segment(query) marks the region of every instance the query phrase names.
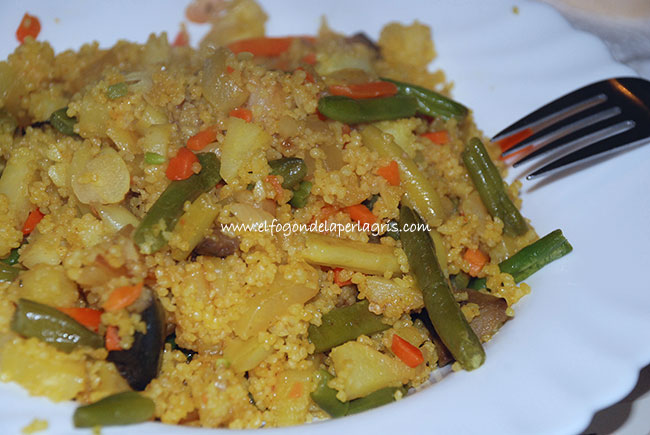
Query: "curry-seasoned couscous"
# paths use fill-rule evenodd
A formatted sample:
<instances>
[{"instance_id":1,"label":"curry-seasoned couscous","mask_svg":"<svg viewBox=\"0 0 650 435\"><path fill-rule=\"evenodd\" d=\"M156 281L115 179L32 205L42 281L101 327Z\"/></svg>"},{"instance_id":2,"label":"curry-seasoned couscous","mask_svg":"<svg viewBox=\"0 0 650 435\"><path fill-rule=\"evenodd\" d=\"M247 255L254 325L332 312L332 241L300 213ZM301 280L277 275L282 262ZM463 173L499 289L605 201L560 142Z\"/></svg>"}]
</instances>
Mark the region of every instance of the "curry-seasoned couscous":
<instances>
[{"instance_id":1,"label":"curry-seasoned couscous","mask_svg":"<svg viewBox=\"0 0 650 435\"><path fill-rule=\"evenodd\" d=\"M435 53L429 28L419 23L386 25L376 43L364 35L342 36L323 24L316 37L264 37L265 14L253 0L220 1L211 30L196 50L182 33L172 45L165 34L151 36L144 45L123 41L106 50L94 44L56 54L50 46L29 36L0 66L0 154L4 163L0 184L0 368L1 380L17 382L31 393L57 401L76 400L80 404L73 421L78 427L123 424L155 419L168 424L239 428L292 425L355 413L396 400L428 382L432 371L456 360L457 368L476 369L486 358L482 346L513 314L511 306L530 290L521 280L571 248L558 231L540 239L519 212L518 183L506 186L498 149L481 134L466 107L446 97L451 89L441 72L426 70ZM188 10L189 17L201 15L201 1Z\"/></svg>"}]
</instances>

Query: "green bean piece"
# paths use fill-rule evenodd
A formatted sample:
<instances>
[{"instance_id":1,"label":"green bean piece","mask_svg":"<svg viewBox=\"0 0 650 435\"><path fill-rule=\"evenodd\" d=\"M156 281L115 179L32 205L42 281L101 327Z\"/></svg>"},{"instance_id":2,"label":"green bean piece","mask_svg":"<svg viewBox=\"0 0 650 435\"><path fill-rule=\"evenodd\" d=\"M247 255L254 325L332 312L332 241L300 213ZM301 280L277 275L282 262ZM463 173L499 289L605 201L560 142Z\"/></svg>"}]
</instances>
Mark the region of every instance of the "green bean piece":
<instances>
[{"instance_id":1,"label":"green bean piece","mask_svg":"<svg viewBox=\"0 0 650 435\"><path fill-rule=\"evenodd\" d=\"M385 120L390 120L415 116L418 106L418 102L414 97L403 95L396 95L388 97L363 99L354 99L343 96L327 96L319 98L318 109L321 114L331 119L349 124L367 123Z\"/></svg>"},{"instance_id":2,"label":"green bean piece","mask_svg":"<svg viewBox=\"0 0 650 435\"><path fill-rule=\"evenodd\" d=\"M307 204L308 200L311 190L313 184L308 181L302 181L299 185L297 190L293 194L292 198L290 201L291 205L296 208L303 208Z\"/></svg>"},{"instance_id":3,"label":"green bean piece","mask_svg":"<svg viewBox=\"0 0 650 435\"><path fill-rule=\"evenodd\" d=\"M350 402L342 402L336 398L337 391L335 389L328 387L327 383L334 377L331 374L325 370L320 369L316 374L316 378L318 379L318 384L315 390L310 395L313 401L322 409L333 418L342 417L348 414Z\"/></svg>"},{"instance_id":4,"label":"green bean piece","mask_svg":"<svg viewBox=\"0 0 650 435\"><path fill-rule=\"evenodd\" d=\"M395 240L400 240L399 225L399 224L396 220L392 219L388 221L388 228L384 235L392 238Z\"/></svg>"},{"instance_id":5,"label":"green bean piece","mask_svg":"<svg viewBox=\"0 0 650 435\"><path fill-rule=\"evenodd\" d=\"M395 401L395 395L397 391L401 391L403 396L408 391L403 387L387 387L376 391L364 397L349 401L349 407L347 415L350 415L358 413L384 405Z\"/></svg>"},{"instance_id":6,"label":"green bean piece","mask_svg":"<svg viewBox=\"0 0 650 435\"><path fill-rule=\"evenodd\" d=\"M454 287L454 288L459 289L465 289L469 285L471 277L466 273L462 271L460 271L457 275L453 276L451 280Z\"/></svg>"},{"instance_id":7,"label":"green bean piece","mask_svg":"<svg viewBox=\"0 0 650 435\"><path fill-rule=\"evenodd\" d=\"M116 99L127 95L128 91L128 86L125 82L121 82L108 86L106 93L107 98L112 99Z\"/></svg>"},{"instance_id":8,"label":"green bean piece","mask_svg":"<svg viewBox=\"0 0 650 435\"><path fill-rule=\"evenodd\" d=\"M379 198L381 196L378 194L373 194L371 197L363 201L362 204L365 205L371 212L373 209L375 204Z\"/></svg>"},{"instance_id":9,"label":"green bean piece","mask_svg":"<svg viewBox=\"0 0 650 435\"><path fill-rule=\"evenodd\" d=\"M111 395L91 404L78 407L75 411L73 417L74 426L78 428L125 425L143 422L150 420L154 416L155 406L153 400L138 393L131 391L124 392Z\"/></svg>"},{"instance_id":10,"label":"green bean piece","mask_svg":"<svg viewBox=\"0 0 650 435\"><path fill-rule=\"evenodd\" d=\"M4 263L10 266L14 265L18 263L20 258L19 253L18 251L20 247L16 248L13 248L8 256L1 260Z\"/></svg>"},{"instance_id":11,"label":"green bean piece","mask_svg":"<svg viewBox=\"0 0 650 435\"><path fill-rule=\"evenodd\" d=\"M316 404L333 418L359 413L395 401L395 393L399 390L405 395L407 390L402 387L389 387L378 390L363 397L346 402L342 402L336 398L337 391L327 386L327 383L334 377L328 372L322 369L317 372L316 376L319 381L316 389L311 394L311 398Z\"/></svg>"},{"instance_id":12,"label":"green bean piece","mask_svg":"<svg viewBox=\"0 0 650 435\"><path fill-rule=\"evenodd\" d=\"M104 346L104 340L101 336L89 330L69 316L53 307L25 299L19 299L18 303L10 324L11 330L26 337L35 337L63 351L68 353L80 346L86 346L94 348L100 348Z\"/></svg>"},{"instance_id":13,"label":"green bean piece","mask_svg":"<svg viewBox=\"0 0 650 435\"><path fill-rule=\"evenodd\" d=\"M471 179L478 192L481 199L491 216L499 218L504 224L503 233L510 236L520 236L528 231L528 225L523 217L508 195L505 184L498 171L479 138L471 138L462 154L462 158Z\"/></svg>"},{"instance_id":14,"label":"green bean piece","mask_svg":"<svg viewBox=\"0 0 650 435\"><path fill-rule=\"evenodd\" d=\"M351 340L355 339L361 335L368 335L383 331L391 327L382 322L382 317L373 313L368 310L369 303L366 299L351 305L340 308L336 308L323 315L321 326L310 325L308 331L309 339L311 343L315 345L315 352L323 352Z\"/></svg>"},{"instance_id":15,"label":"green bean piece","mask_svg":"<svg viewBox=\"0 0 650 435\"><path fill-rule=\"evenodd\" d=\"M74 126L77 122L76 118L67 116L67 107L64 107L53 112L49 119L50 124L56 129L63 134L71 136L75 135L74 130Z\"/></svg>"},{"instance_id":16,"label":"green bean piece","mask_svg":"<svg viewBox=\"0 0 650 435\"><path fill-rule=\"evenodd\" d=\"M485 288L486 286L486 279L484 278L475 278L471 279L467 286L467 288L475 290L479 290Z\"/></svg>"},{"instance_id":17,"label":"green bean piece","mask_svg":"<svg viewBox=\"0 0 650 435\"><path fill-rule=\"evenodd\" d=\"M157 153L151 152L146 152L145 155L144 159L146 164L153 165L158 165L162 164L166 162L166 158L162 155Z\"/></svg>"},{"instance_id":18,"label":"green bean piece","mask_svg":"<svg viewBox=\"0 0 650 435\"><path fill-rule=\"evenodd\" d=\"M146 254L154 253L164 247L167 243L164 233L171 232L184 212L184 205L186 201L193 202L202 193L207 192L214 188L221 179L220 174L220 162L214 153L199 153L197 156L202 167L200 172L191 176L187 180L172 181L148 211L135 231L134 240L142 252Z\"/></svg>"},{"instance_id":19,"label":"green bean piece","mask_svg":"<svg viewBox=\"0 0 650 435\"><path fill-rule=\"evenodd\" d=\"M400 236L403 248L407 256L410 268L415 277L417 283L423 294L425 306L434 327L443 342L463 368L467 370L472 370L481 366L485 359L485 353L480 341L469 325L450 289L438 263L432 239L425 230L411 231L419 224L423 224L422 219L409 207L402 205L400 212L400 223L401 227Z\"/></svg>"},{"instance_id":20,"label":"green bean piece","mask_svg":"<svg viewBox=\"0 0 650 435\"><path fill-rule=\"evenodd\" d=\"M297 186L304 178L307 174L307 167L303 159L291 157L292 158L282 158L268 162L268 163L271 168L271 175L279 175L283 177L282 188L290 190Z\"/></svg>"},{"instance_id":21,"label":"green bean piece","mask_svg":"<svg viewBox=\"0 0 650 435\"><path fill-rule=\"evenodd\" d=\"M418 108L418 113L433 117L441 117L446 119L453 118L462 119L468 114L468 108L461 104L447 97L429 89L419 86L390 79L382 78L382 80L390 82L396 85L398 89L398 94L416 97Z\"/></svg>"},{"instance_id":22,"label":"green bean piece","mask_svg":"<svg viewBox=\"0 0 650 435\"><path fill-rule=\"evenodd\" d=\"M17 277L20 271L18 268L2 264L1 263L0 268L0 282L13 282Z\"/></svg>"}]
</instances>

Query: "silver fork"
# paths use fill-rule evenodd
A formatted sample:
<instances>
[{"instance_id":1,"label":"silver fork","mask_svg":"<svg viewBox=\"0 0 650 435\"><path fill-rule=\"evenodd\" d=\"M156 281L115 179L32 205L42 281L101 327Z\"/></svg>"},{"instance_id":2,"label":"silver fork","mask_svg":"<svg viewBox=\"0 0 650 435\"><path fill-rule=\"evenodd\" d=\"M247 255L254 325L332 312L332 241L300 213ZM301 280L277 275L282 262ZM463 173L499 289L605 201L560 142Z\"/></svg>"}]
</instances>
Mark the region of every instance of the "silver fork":
<instances>
[{"instance_id":1,"label":"silver fork","mask_svg":"<svg viewBox=\"0 0 650 435\"><path fill-rule=\"evenodd\" d=\"M531 179L584 162L594 160L627 149L650 142L650 81L634 77L623 77L600 81L581 88L557 99L529 114L495 135L492 140L501 146L503 160L515 159L515 154L520 154L524 157L517 157L513 165L515 167L552 152L548 163L528 174L526 178Z\"/></svg>"}]
</instances>

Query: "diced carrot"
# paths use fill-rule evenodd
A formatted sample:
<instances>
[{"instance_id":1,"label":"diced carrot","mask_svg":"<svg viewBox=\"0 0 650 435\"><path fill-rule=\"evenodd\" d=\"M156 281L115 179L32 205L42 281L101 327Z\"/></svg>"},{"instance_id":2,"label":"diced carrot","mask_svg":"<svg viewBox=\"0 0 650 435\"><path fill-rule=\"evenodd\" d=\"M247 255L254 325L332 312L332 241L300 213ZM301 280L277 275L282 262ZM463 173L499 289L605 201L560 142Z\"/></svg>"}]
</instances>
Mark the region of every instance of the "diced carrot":
<instances>
[{"instance_id":1,"label":"diced carrot","mask_svg":"<svg viewBox=\"0 0 650 435\"><path fill-rule=\"evenodd\" d=\"M276 201L280 202L284 196L284 191L276 175L268 175L265 179L265 181L269 183L273 188L275 192L275 197Z\"/></svg>"},{"instance_id":2,"label":"diced carrot","mask_svg":"<svg viewBox=\"0 0 650 435\"><path fill-rule=\"evenodd\" d=\"M520 142L530 137L533 133L532 129L528 128L525 129L511 135L507 136L500 140L496 142L500 147L502 152L506 151L514 146Z\"/></svg>"},{"instance_id":3,"label":"diced carrot","mask_svg":"<svg viewBox=\"0 0 650 435\"><path fill-rule=\"evenodd\" d=\"M386 179L386 180L390 185L397 186L400 184L400 180L399 167L396 161L392 160L387 166L381 167L377 170L377 174Z\"/></svg>"},{"instance_id":4,"label":"diced carrot","mask_svg":"<svg viewBox=\"0 0 650 435\"><path fill-rule=\"evenodd\" d=\"M383 97L391 96L396 94L398 90L396 85L390 82L379 81L359 84L337 85L333 85L329 87L329 92L333 95L345 96L356 99L361 99Z\"/></svg>"},{"instance_id":5,"label":"diced carrot","mask_svg":"<svg viewBox=\"0 0 650 435\"><path fill-rule=\"evenodd\" d=\"M463 255L463 259L470 263L470 267L469 274L471 276L476 277L482 269L489 261L489 256L480 250L478 249L470 249L468 248Z\"/></svg>"},{"instance_id":6,"label":"diced carrot","mask_svg":"<svg viewBox=\"0 0 650 435\"><path fill-rule=\"evenodd\" d=\"M409 367L414 368L424 362L424 358L420 349L414 346L394 333L391 346L392 352Z\"/></svg>"},{"instance_id":7,"label":"diced carrot","mask_svg":"<svg viewBox=\"0 0 650 435\"><path fill-rule=\"evenodd\" d=\"M229 44L228 47L233 53L249 52L256 56L272 57L277 56L287 51L290 47L294 40L298 39L309 40L314 40L310 37L298 36L293 36L289 37L259 37L241 40Z\"/></svg>"},{"instance_id":8,"label":"diced carrot","mask_svg":"<svg viewBox=\"0 0 650 435\"><path fill-rule=\"evenodd\" d=\"M192 167L192 166L199 161L195 154L187 148L185 147L179 149L178 153L174 157L170 159L166 171L167 178L171 180L184 180L190 177L194 173Z\"/></svg>"},{"instance_id":9,"label":"diced carrot","mask_svg":"<svg viewBox=\"0 0 650 435\"><path fill-rule=\"evenodd\" d=\"M245 108L239 107L238 108L232 109L229 114L229 116L239 118L247 122L251 122L252 118L252 114L251 110Z\"/></svg>"},{"instance_id":10,"label":"diced carrot","mask_svg":"<svg viewBox=\"0 0 650 435\"><path fill-rule=\"evenodd\" d=\"M311 65L315 65L317 61L316 56L316 54L312 52L313 53L309 53L302 58L302 61L307 64Z\"/></svg>"},{"instance_id":11,"label":"diced carrot","mask_svg":"<svg viewBox=\"0 0 650 435\"><path fill-rule=\"evenodd\" d=\"M337 286L342 287L346 285L349 285L353 282L350 280L342 281L340 277L340 272L344 269L340 268L335 268L333 269L334 277L334 282Z\"/></svg>"},{"instance_id":12,"label":"diced carrot","mask_svg":"<svg viewBox=\"0 0 650 435\"><path fill-rule=\"evenodd\" d=\"M79 323L91 330L97 332L100 324L102 312L103 311L91 308L71 307L58 307L57 309L71 317Z\"/></svg>"},{"instance_id":13,"label":"diced carrot","mask_svg":"<svg viewBox=\"0 0 650 435\"><path fill-rule=\"evenodd\" d=\"M25 13L23 17L19 26L16 31L16 38L21 44L25 42L25 38L29 36L36 39L41 29L41 25L39 19L35 16L30 15Z\"/></svg>"},{"instance_id":14,"label":"diced carrot","mask_svg":"<svg viewBox=\"0 0 650 435\"><path fill-rule=\"evenodd\" d=\"M439 130L441 131L430 132L422 134L421 136L426 138L435 144L440 145L446 145L449 141L449 133L445 130Z\"/></svg>"},{"instance_id":15,"label":"diced carrot","mask_svg":"<svg viewBox=\"0 0 650 435\"><path fill-rule=\"evenodd\" d=\"M360 224L363 225L367 224L371 226L377 222L377 218L365 205L361 204L345 207L344 210L349 214L351 219Z\"/></svg>"},{"instance_id":16,"label":"diced carrot","mask_svg":"<svg viewBox=\"0 0 650 435\"><path fill-rule=\"evenodd\" d=\"M301 397L303 393L303 383L298 381L293 384L293 385L288 394L288 398L291 398L296 399Z\"/></svg>"},{"instance_id":17,"label":"diced carrot","mask_svg":"<svg viewBox=\"0 0 650 435\"><path fill-rule=\"evenodd\" d=\"M118 328L112 325L107 327L105 338L105 346L107 350L112 351L118 351L122 350L120 343L120 338L118 334Z\"/></svg>"},{"instance_id":18,"label":"diced carrot","mask_svg":"<svg viewBox=\"0 0 650 435\"><path fill-rule=\"evenodd\" d=\"M25 235L29 235L35 228L45 215L38 209L33 209L30 213L27 218L22 229L22 233Z\"/></svg>"},{"instance_id":19,"label":"diced carrot","mask_svg":"<svg viewBox=\"0 0 650 435\"><path fill-rule=\"evenodd\" d=\"M236 70L234 68L230 66L226 66L226 70L228 74L230 74Z\"/></svg>"},{"instance_id":20,"label":"diced carrot","mask_svg":"<svg viewBox=\"0 0 650 435\"><path fill-rule=\"evenodd\" d=\"M194 151L199 151L206 147L209 144L215 141L217 137L217 131L214 126L210 126L196 134L188 139L187 144L187 148Z\"/></svg>"},{"instance_id":21,"label":"diced carrot","mask_svg":"<svg viewBox=\"0 0 650 435\"><path fill-rule=\"evenodd\" d=\"M109 312L114 312L124 308L130 305L138 299L142 291L143 283L141 283L131 286L125 286L119 287L113 290L106 301L103 305L104 309Z\"/></svg>"},{"instance_id":22,"label":"diced carrot","mask_svg":"<svg viewBox=\"0 0 650 435\"><path fill-rule=\"evenodd\" d=\"M335 207L332 205L326 205L321 208L321 209L318 215L313 217L315 218L311 220L313 221L311 222L326 222L328 218L339 212L339 209Z\"/></svg>"},{"instance_id":23,"label":"diced carrot","mask_svg":"<svg viewBox=\"0 0 650 435\"><path fill-rule=\"evenodd\" d=\"M181 29L176 36L172 44L174 46L180 47L183 46L188 46L189 44L189 35L184 25L182 25Z\"/></svg>"}]
</instances>

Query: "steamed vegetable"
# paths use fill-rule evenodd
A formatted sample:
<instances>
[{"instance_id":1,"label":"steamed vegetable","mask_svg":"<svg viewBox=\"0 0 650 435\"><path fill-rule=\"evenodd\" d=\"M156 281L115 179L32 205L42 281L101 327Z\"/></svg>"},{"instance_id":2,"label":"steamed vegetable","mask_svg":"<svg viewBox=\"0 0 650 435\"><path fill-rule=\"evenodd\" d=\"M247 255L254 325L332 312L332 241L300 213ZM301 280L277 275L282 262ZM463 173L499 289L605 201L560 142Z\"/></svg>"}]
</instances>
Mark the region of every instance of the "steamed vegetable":
<instances>
[{"instance_id":1,"label":"steamed vegetable","mask_svg":"<svg viewBox=\"0 0 650 435\"><path fill-rule=\"evenodd\" d=\"M523 217L508 195L504 182L482 143L479 138L472 138L466 146L465 150L461 155L469 175L479 194L481 199L491 216L499 218L504 224L503 233L509 236L520 236L528 231L528 225Z\"/></svg>"},{"instance_id":2,"label":"steamed vegetable","mask_svg":"<svg viewBox=\"0 0 650 435\"><path fill-rule=\"evenodd\" d=\"M302 253L303 257L307 262L319 265L333 267L343 267L364 273L373 274L398 273L400 269L399 264L392 248L388 246L340 239L310 232L306 237L306 245Z\"/></svg>"},{"instance_id":3,"label":"steamed vegetable","mask_svg":"<svg viewBox=\"0 0 650 435\"><path fill-rule=\"evenodd\" d=\"M419 86L390 79L382 78L382 80L395 84L398 89L399 95L412 96L416 98L418 107L417 111L421 114L433 117L452 118L462 119L467 115L468 110L465 106L429 89Z\"/></svg>"},{"instance_id":4,"label":"steamed vegetable","mask_svg":"<svg viewBox=\"0 0 650 435\"><path fill-rule=\"evenodd\" d=\"M155 407L153 400L149 398L132 391L128 391L109 396L89 405L81 406L76 409L73 416L74 426L78 428L125 425L143 422L151 419L154 415Z\"/></svg>"},{"instance_id":5,"label":"steamed vegetable","mask_svg":"<svg viewBox=\"0 0 650 435\"><path fill-rule=\"evenodd\" d=\"M329 92L333 95L343 96L355 99L362 99L395 96L398 90L395 84L385 81L377 81L358 84L336 85L329 86Z\"/></svg>"},{"instance_id":6,"label":"steamed vegetable","mask_svg":"<svg viewBox=\"0 0 650 435\"><path fill-rule=\"evenodd\" d=\"M103 337L87 329L71 317L55 308L26 299L19 299L17 306L11 321L11 330L26 337L35 337L65 352L70 352L79 346L88 346L94 348L100 348L104 346Z\"/></svg>"},{"instance_id":7,"label":"steamed vegetable","mask_svg":"<svg viewBox=\"0 0 650 435\"><path fill-rule=\"evenodd\" d=\"M271 175L282 176L282 188L291 190L299 184L307 174L307 167L305 163L302 159L293 157L294 158L283 158L267 162L271 168Z\"/></svg>"},{"instance_id":8,"label":"steamed vegetable","mask_svg":"<svg viewBox=\"0 0 650 435\"><path fill-rule=\"evenodd\" d=\"M400 222L401 228L400 237L412 271L423 294L425 305L431 321L440 338L464 369L472 370L481 366L485 359L485 354L480 341L469 325L456 301L438 264L432 240L426 231L404 231L408 227L422 222L421 218L408 207L402 205L400 213Z\"/></svg>"},{"instance_id":9,"label":"steamed vegetable","mask_svg":"<svg viewBox=\"0 0 650 435\"><path fill-rule=\"evenodd\" d=\"M310 342L315 346L314 352L323 352L356 338L361 335L370 335L388 329L390 325L383 323L381 316L371 313L368 309L369 303L366 299L349 306L340 308L336 308L323 315L321 326L310 325L308 330Z\"/></svg>"},{"instance_id":10,"label":"steamed vegetable","mask_svg":"<svg viewBox=\"0 0 650 435\"><path fill-rule=\"evenodd\" d=\"M311 190L313 184L308 181L302 181L294 192L290 203L293 207L298 208L303 208L307 204L308 200Z\"/></svg>"},{"instance_id":11,"label":"steamed vegetable","mask_svg":"<svg viewBox=\"0 0 650 435\"><path fill-rule=\"evenodd\" d=\"M183 206L186 201L193 201L202 193L211 190L221 179L219 174L220 162L213 153L203 153L197 155L202 167L201 172L192 176L186 180L176 181L171 182L167 188L149 210L136 230L134 237L135 242L143 253L148 254L156 252L167 244L167 239L163 232L171 232L175 227L178 220L183 215Z\"/></svg>"},{"instance_id":12,"label":"steamed vegetable","mask_svg":"<svg viewBox=\"0 0 650 435\"><path fill-rule=\"evenodd\" d=\"M521 282L546 265L562 257L572 251L572 246L564 236L561 230L557 229L522 249L510 258L499 263L500 272L512 274L516 284ZM480 289L484 287L486 282L484 278L471 281L469 287L475 289Z\"/></svg>"},{"instance_id":13,"label":"steamed vegetable","mask_svg":"<svg viewBox=\"0 0 650 435\"><path fill-rule=\"evenodd\" d=\"M74 131L74 126L77 122L76 118L67 116L67 107L64 107L53 112L49 119L50 124L57 130L63 134L71 136L75 134Z\"/></svg>"},{"instance_id":14,"label":"steamed vegetable","mask_svg":"<svg viewBox=\"0 0 650 435\"><path fill-rule=\"evenodd\" d=\"M136 332L132 346L128 349L111 351L106 360L113 362L120 373L134 390L141 391L148 385L151 380L157 376L162 360L162 354L165 338L165 314L161 304L156 297L152 296L151 303L140 315L146 326L146 333Z\"/></svg>"},{"instance_id":15,"label":"steamed vegetable","mask_svg":"<svg viewBox=\"0 0 650 435\"><path fill-rule=\"evenodd\" d=\"M411 117L415 115L417 108L417 102L415 98L408 96L396 95L388 97L374 98L360 100L342 96L333 95L319 98L318 109L321 114L331 119L349 124L367 123L379 121Z\"/></svg>"}]
</instances>

